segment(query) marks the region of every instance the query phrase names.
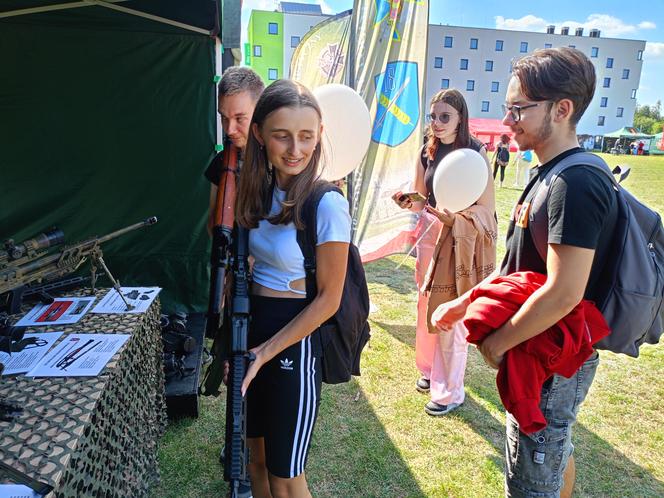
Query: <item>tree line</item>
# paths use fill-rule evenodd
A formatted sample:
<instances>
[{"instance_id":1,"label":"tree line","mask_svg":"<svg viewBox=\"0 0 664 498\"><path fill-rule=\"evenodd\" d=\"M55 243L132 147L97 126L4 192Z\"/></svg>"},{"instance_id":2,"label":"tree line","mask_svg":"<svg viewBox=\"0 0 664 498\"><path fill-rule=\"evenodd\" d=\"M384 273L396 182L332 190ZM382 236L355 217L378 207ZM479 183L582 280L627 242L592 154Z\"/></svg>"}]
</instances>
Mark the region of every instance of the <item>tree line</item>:
<instances>
[{"instance_id":1,"label":"tree line","mask_svg":"<svg viewBox=\"0 0 664 498\"><path fill-rule=\"evenodd\" d=\"M655 105L639 105L637 104L634 117L634 127L639 129L642 133L655 135L663 131L664 124L664 118L662 115L661 102L659 99Z\"/></svg>"}]
</instances>

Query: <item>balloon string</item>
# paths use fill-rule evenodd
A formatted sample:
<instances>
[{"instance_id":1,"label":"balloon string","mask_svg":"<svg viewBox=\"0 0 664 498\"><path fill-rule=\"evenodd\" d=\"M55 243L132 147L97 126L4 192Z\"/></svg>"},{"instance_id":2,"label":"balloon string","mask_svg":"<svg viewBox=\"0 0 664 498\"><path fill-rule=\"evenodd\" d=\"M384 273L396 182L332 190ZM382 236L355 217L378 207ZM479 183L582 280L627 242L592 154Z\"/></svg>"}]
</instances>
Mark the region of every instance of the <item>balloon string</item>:
<instances>
[{"instance_id":1,"label":"balloon string","mask_svg":"<svg viewBox=\"0 0 664 498\"><path fill-rule=\"evenodd\" d=\"M408 257L410 257L413 251L418 245L422 240L424 237L428 232L436 223L434 220L433 222L431 222L427 228L418 239L395 269L395 270L400 268L405 262Z\"/></svg>"}]
</instances>

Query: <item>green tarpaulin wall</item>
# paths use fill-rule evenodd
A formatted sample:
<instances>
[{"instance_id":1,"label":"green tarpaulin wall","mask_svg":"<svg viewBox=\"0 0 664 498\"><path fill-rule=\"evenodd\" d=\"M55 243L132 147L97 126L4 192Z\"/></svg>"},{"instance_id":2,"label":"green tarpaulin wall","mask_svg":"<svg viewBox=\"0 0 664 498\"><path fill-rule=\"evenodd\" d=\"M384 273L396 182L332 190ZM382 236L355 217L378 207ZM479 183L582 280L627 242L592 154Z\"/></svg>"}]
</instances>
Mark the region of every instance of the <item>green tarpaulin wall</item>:
<instances>
[{"instance_id":1,"label":"green tarpaulin wall","mask_svg":"<svg viewBox=\"0 0 664 498\"><path fill-rule=\"evenodd\" d=\"M162 300L164 309L204 310L207 300L209 238L204 230L210 187L201 174L215 153L215 38L98 7L89 7L0 19L0 241L11 237L20 241L53 226L63 229L67 243L113 231L156 214L159 224L121 237L104 245L105 260L116 278L124 285L157 285L163 287Z\"/></svg>"}]
</instances>

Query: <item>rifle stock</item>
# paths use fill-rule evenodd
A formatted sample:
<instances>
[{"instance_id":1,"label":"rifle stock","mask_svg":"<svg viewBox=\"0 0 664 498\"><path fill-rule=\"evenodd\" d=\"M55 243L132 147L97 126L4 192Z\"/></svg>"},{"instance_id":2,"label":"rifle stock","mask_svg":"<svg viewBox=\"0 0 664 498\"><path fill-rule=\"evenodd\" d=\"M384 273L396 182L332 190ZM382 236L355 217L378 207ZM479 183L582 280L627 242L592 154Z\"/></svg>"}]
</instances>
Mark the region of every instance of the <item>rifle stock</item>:
<instances>
[{"instance_id":1,"label":"rifle stock","mask_svg":"<svg viewBox=\"0 0 664 498\"><path fill-rule=\"evenodd\" d=\"M238 172L238 163L237 148L228 143L223 156L222 168L217 193L214 216L214 225L212 229L211 272L208 311L206 325L206 337L215 338L221 331L223 320L224 297L226 282L226 277L230 266L232 242L232 234L234 223L234 208L236 193L236 176Z\"/></svg>"}]
</instances>

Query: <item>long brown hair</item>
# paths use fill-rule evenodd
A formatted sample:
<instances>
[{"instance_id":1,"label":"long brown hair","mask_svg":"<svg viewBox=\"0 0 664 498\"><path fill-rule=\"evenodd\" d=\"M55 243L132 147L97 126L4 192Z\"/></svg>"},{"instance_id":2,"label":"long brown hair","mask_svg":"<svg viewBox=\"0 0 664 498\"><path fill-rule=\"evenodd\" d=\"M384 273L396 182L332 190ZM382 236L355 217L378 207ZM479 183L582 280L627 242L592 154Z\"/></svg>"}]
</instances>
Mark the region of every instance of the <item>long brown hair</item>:
<instances>
[{"instance_id":1,"label":"long brown hair","mask_svg":"<svg viewBox=\"0 0 664 498\"><path fill-rule=\"evenodd\" d=\"M268 161L266 150L261 145L253 133L254 123L260 131L268 116L273 112L284 107L293 108L309 107L314 109L322 120L321 110L314 96L305 86L294 81L282 79L276 81L266 88L258 100L253 115L245 155L245 159L240 176L236 202L236 218L239 224L247 228L257 228L259 221L266 218L272 224L286 224L293 222L298 229L304 229L302 218L302 210L304 202L312 191L319 180L318 166L322 156L320 136L309 163L304 170L293 178L288 187L281 212L268 218L275 184L275 173L272 166Z\"/></svg>"},{"instance_id":2,"label":"long brown hair","mask_svg":"<svg viewBox=\"0 0 664 498\"><path fill-rule=\"evenodd\" d=\"M432 98L430 102L430 107L439 102L443 102L454 108L459 113L459 122L453 147L453 149L470 147L469 115L467 105L463 96L458 90L452 88L438 91ZM441 141L434 135L431 124L426 129L427 142L426 147L427 154L430 160L434 160L437 151Z\"/></svg>"},{"instance_id":3,"label":"long brown hair","mask_svg":"<svg viewBox=\"0 0 664 498\"><path fill-rule=\"evenodd\" d=\"M567 98L573 102L573 112L570 118L571 125L576 126L594 96L596 81L596 75L594 66L588 57L579 50L566 47L539 49L513 63L513 74L519 81L523 94L532 102L550 101L550 108L554 103Z\"/></svg>"}]
</instances>

